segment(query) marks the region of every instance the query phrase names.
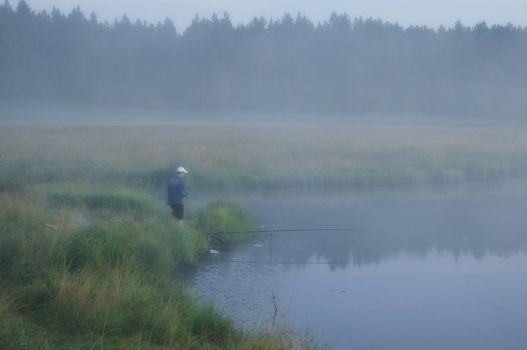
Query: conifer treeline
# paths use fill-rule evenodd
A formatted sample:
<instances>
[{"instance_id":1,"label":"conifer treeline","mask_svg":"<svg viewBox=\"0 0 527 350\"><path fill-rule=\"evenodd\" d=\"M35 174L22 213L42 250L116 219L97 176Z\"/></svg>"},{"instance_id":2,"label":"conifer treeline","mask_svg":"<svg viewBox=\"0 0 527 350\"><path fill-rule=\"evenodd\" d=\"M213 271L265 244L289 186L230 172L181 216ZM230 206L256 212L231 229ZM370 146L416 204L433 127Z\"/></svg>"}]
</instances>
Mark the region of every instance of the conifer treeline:
<instances>
[{"instance_id":1,"label":"conifer treeline","mask_svg":"<svg viewBox=\"0 0 527 350\"><path fill-rule=\"evenodd\" d=\"M132 23L126 16L112 24L99 21L95 15L85 16L79 8L66 15L55 9L50 12L35 12L22 0L14 9L7 3L0 7L0 99L17 103L38 100L62 101L95 105L157 106L185 110L262 111L326 113L371 113L394 114L410 113L521 114L527 110L527 29L511 25L487 26L484 22L469 28L458 23L452 28L403 27L373 19L352 19L347 15L332 15L325 23L315 24L305 17L286 15L278 21L256 18L249 23L235 26L228 17L196 18L183 32L178 32L170 19L156 25L139 21Z\"/></svg>"}]
</instances>

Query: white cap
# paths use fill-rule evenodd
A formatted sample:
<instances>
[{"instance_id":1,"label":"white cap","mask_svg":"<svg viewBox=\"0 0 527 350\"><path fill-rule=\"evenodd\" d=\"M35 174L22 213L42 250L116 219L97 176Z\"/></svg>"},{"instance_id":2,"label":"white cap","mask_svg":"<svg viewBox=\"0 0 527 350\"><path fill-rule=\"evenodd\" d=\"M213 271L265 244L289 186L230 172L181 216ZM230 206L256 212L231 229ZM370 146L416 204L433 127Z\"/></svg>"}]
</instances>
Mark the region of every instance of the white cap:
<instances>
[{"instance_id":1,"label":"white cap","mask_svg":"<svg viewBox=\"0 0 527 350\"><path fill-rule=\"evenodd\" d=\"M178 167L176 171L178 173L183 173L188 174L188 171L183 167Z\"/></svg>"}]
</instances>

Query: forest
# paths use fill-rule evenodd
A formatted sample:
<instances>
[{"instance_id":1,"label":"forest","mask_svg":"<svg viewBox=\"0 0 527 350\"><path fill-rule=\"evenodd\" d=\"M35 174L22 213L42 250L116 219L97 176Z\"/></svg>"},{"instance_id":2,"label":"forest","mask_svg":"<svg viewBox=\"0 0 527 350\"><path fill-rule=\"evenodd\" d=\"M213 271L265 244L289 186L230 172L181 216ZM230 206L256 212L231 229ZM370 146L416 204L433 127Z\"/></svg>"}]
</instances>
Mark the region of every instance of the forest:
<instances>
[{"instance_id":1,"label":"forest","mask_svg":"<svg viewBox=\"0 0 527 350\"><path fill-rule=\"evenodd\" d=\"M458 22L452 27L403 26L375 19L335 13L323 23L315 23L301 14L295 15L286 14L280 19L255 18L247 23L233 24L227 13L206 18L196 16L188 28L179 28L168 18L163 23L134 22L125 16L111 23L100 21L94 13L87 15L78 7L67 15L56 9L39 12L32 10L24 0L12 5L6 1L0 8L0 102L6 106L48 102L70 103L75 105L159 108L182 111L261 113L291 113L400 116L407 115L494 117L521 116L527 107L527 28L513 25L488 25L484 22L469 27Z\"/></svg>"}]
</instances>

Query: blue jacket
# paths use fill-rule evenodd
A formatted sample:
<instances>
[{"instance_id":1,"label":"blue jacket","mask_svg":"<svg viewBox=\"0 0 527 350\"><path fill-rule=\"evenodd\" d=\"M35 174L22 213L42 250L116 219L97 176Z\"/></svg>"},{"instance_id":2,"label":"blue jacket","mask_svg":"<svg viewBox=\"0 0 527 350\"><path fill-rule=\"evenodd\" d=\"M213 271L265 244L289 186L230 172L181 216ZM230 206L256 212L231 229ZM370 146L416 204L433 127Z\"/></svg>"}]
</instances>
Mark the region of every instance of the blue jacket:
<instances>
[{"instance_id":1,"label":"blue jacket","mask_svg":"<svg viewBox=\"0 0 527 350\"><path fill-rule=\"evenodd\" d=\"M181 178L177 176L175 176L168 181L167 186L167 202L169 205L176 204L183 204L183 198L188 196L185 187L185 185Z\"/></svg>"}]
</instances>

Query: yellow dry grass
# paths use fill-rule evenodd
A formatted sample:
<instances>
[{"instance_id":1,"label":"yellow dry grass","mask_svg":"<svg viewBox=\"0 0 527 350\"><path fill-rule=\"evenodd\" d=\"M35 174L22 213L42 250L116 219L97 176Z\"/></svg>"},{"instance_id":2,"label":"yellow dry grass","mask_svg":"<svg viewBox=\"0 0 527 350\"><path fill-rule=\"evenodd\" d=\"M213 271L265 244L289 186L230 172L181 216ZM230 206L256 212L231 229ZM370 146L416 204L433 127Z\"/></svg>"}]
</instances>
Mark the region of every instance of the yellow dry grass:
<instances>
[{"instance_id":1,"label":"yellow dry grass","mask_svg":"<svg viewBox=\"0 0 527 350\"><path fill-rule=\"evenodd\" d=\"M236 175L256 178L254 183L267 183L286 178L292 180L306 178L313 173L325 173L330 180L361 174L363 178L375 173L389 182L390 177L403 177L411 173L424 180L441 172L454 173L465 178L471 167L499 176L510 177L527 175L527 140L524 128L466 127L354 125L287 124L267 123L254 124L232 123L198 123L185 122L169 124L73 125L66 126L54 125L26 126L4 125L0 130L0 163L35 161L57 167L81 167L85 175L110 169L124 173L146 172L155 169L169 169L180 163L189 167L192 173L207 178L227 178Z\"/></svg>"}]
</instances>

